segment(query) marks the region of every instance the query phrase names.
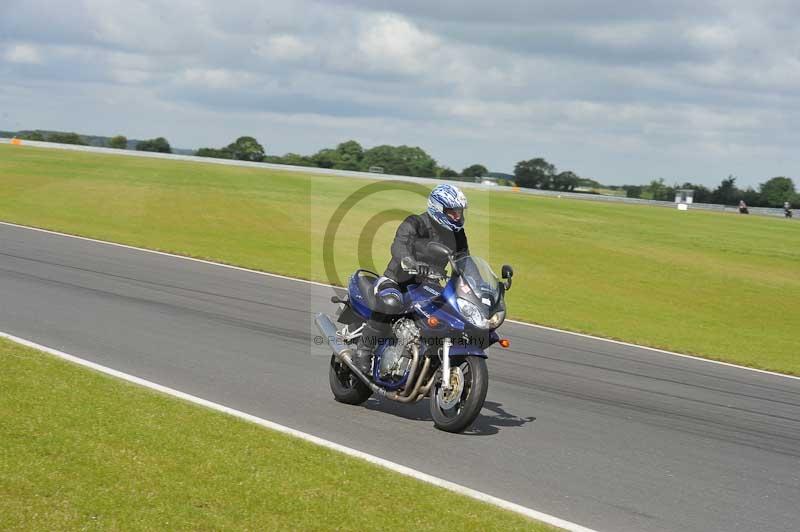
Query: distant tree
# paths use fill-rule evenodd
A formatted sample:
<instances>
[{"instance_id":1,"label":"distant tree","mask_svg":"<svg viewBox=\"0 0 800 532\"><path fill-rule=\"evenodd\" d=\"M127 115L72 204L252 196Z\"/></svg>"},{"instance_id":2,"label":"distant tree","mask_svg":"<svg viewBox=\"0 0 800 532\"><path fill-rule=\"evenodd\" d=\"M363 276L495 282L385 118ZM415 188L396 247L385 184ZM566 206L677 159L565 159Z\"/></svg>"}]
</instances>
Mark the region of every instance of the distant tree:
<instances>
[{"instance_id":1,"label":"distant tree","mask_svg":"<svg viewBox=\"0 0 800 532\"><path fill-rule=\"evenodd\" d=\"M425 177L434 177L436 173L436 161L422 149L418 147L381 145L365 151L361 164L363 171L376 166L384 168L384 173L389 174Z\"/></svg>"},{"instance_id":2,"label":"distant tree","mask_svg":"<svg viewBox=\"0 0 800 532\"><path fill-rule=\"evenodd\" d=\"M663 178L653 180L643 188L641 197L646 199L659 200L665 200L668 195L668 188Z\"/></svg>"},{"instance_id":3,"label":"distant tree","mask_svg":"<svg viewBox=\"0 0 800 532\"><path fill-rule=\"evenodd\" d=\"M467 167L462 170L461 175L468 178L473 178L485 176L488 172L488 169L484 166L480 164L474 164L468 167Z\"/></svg>"},{"instance_id":4,"label":"distant tree","mask_svg":"<svg viewBox=\"0 0 800 532\"><path fill-rule=\"evenodd\" d=\"M254 137L248 136L243 136L238 138L232 143L225 148L231 153L233 159L255 162L259 162L263 161L265 155L265 151L263 147Z\"/></svg>"},{"instance_id":5,"label":"distant tree","mask_svg":"<svg viewBox=\"0 0 800 532\"><path fill-rule=\"evenodd\" d=\"M196 156L203 157L215 158L224 159L233 159L233 155L229 149L225 148L220 149L210 148L199 148L195 153Z\"/></svg>"},{"instance_id":6,"label":"distant tree","mask_svg":"<svg viewBox=\"0 0 800 532\"><path fill-rule=\"evenodd\" d=\"M285 164L295 166L304 166L311 167L316 166L314 162L308 157L299 154L293 153L287 153L281 157L281 161L280 164Z\"/></svg>"},{"instance_id":7,"label":"distant tree","mask_svg":"<svg viewBox=\"0 0 800 532\"><path fill-rule=\"evenodd\" d=\"M88 145L85 141L81 136L76 133L72 132L55 132L47 135L46 140L48 142L59 143L63 144L84 145Z\"/></svg>"},{"instance_id":8,"label":"distant tree","mask_svg":"<svg viewBox=\"0 0 800 532\"><path fill-rule=\"evenodd\" d=\"M549 189L551 185L551 180L556 171L556 167L542 158L536 158L525 161L521 161L516 164L514 172L515 178L518 186L529 188L542 188Z\"/></svg>"},{"instance_id":9,"label":"distant tree","mask_svg":"<svg viewBox=\"0 0 800 532\"><path fill-rule=\"evenodd\" d=\"M341 155L336 149L324 149L311 156L311 160L315 163L316 166L323 168L334 168L339 167L341 160Z\"/></svg>"},{"instance_id":10,"label":"distant tree","mask_svg":"<svg viewBox=\"0 0 800 532\"><path fill-rule=\"evenodd\" d=\"M158 137L158 138L141 141L136 145L136 150L141 151L165 153L172 153L172 151L169 143L164 137Z\"/></svg>"},{"instance_id":11,"label":"distant tree","mask_svg":"<svg viewBox=\"0 0 800 532\"><path fill-rule=\"evenodd\" d=\"M774 177L759 185L761 201L765 206L778 207L783 205L786 201L792 202L795 198L796 194L795 186L791 178L785 177Z\"/></svg>"},{"instance_id":12,"label":"distant tree","mask_svg":"<svg viewBox=\"0 0 800 532\"><path fill-rule=\"evenodd\" d=\"M676 195L676 191L678 187L677 182L671 186L667 186L662 190L662 194L659 199L662 201L670 201L670 202L674 201Z\"/></svg>"},{"instance_id":13,"label":"distant tree","mask_svg":"<svg viewBox=\"0 0 800 532\"><path fill-rule=\"evenodd\" d=\"M361 164L361 169L367 171L372 167L381 167L384 173L410 175L410 172L406 165L400 160L396 153L396 147L388 145L379 145L365 151Z\"/></svg>"},{"instance_id":14,"label":"distant tree","mask_svg":"<svg viewBox=\"0 0 800 532\"><path fill-rule=\"evenodd\" d=\"M658 186L653 189L653 199L660 201L674 201L676 190L679 186L677 183L673 184L672 186L666 185L663 178L659 178L661 179L657 180ZM653 181L651 185L657 181Z\"/></svg>"},{"instance_id":15,"label":"distant tree","mask_svg":"<svg viewBox=\"0 0 800 532\"><path fill-rule=\"evenodd\" d=\"M633 198L641 198L645 186L635 185L624 185L623 188L626 193L626 197Z\"/></svg>"},{"instance_id":16,"label":"distant tree","mask_svg":"<svg viewBox=\"0 0 800 532\"><path fill-rule=\"evenodd\" d=\"M437 176L441 178L450 179L459 177L458 172L448 167L441 167L437 169Z\"/></svg>"},{"instance_id":17,"label":"distant tree","mask_svg":"<svg viewBox=\"0 0 800 532\"><path fill-rule=\"evenodd\" d=\"M108 140L108 145L110 148L121 149L127 149L127 138L122 135L117 135Z\"/></svg>"},{"instance_id":18,"label":"distant tree","mask_svg":"<svg viewBox=\"0 0 800 532\"><path fill-rule=\"evenodd\" d=\"M359 170L361 167L361 163L364 155L364 151L361 145L357 142L353 140L349 140L338 145L335 150L338 155L338 159L333 168L345 170Z\"/></svg>"},{"instance_id":19,"label":"distant tree","mask_svg":"<svg viewBox=\"0 0 800 532\"><path fill-rule=\"evenodd\" d=\"M578 177L577 186L591 188L605 188L616 189L621 188L613 186L605 187L597 181L589 178L584 178Z\"/></svg>"},{"instance_id":20,"label":"distant tree","mask_svg":"<svg viewBox=\"0 0 800 532\"><path fill-rule=\"evenodd\" d=\"M578 184L580 179L573 171L564 171L552 176L552 189L566 191L573 191Z\"/></svg>"},{"instance_id":21,"label":"distant tree","mask_svg":"<svg viewBox=\"0 0 800 532\"><path fill-rule=\"evenodd\" d=\"M737 178L729 174L729 177L722 180L719 186L712 192L712 202L714 203L726 205L734 205L738 203L738 199L741 193L735 184Z\"/></svg>"},{"instance_id":22,"label":"distant tree","mask_svg":"<svg viewBox=\"0 0 800 532\"><path fill-rule=\"evenodd\" d=\"M410 170L410 175L422 177L435 177L437 164L435 160L420 147L398 146L398 152L399 156L408 166Z\"/></svg>"},{"instance_id":23,"label":"distant tree","mask_svg":"<svg viewBox=\"0 0 800 532\"><path fill-rule=\"evenodd\" d=\"M23 140L40 141L45 141L45 138L41 132L37 131L33 131L29 132L24 132L19 134L18 137Z\"/></svg>"}]
</instances>

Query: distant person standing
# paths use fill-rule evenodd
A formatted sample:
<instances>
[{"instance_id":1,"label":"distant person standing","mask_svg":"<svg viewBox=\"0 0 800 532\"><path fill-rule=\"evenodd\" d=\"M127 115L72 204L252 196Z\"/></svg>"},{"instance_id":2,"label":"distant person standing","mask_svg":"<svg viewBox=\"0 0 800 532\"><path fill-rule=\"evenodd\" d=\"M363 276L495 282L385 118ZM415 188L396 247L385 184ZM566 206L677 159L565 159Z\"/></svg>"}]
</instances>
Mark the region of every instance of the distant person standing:
<instances>
[{"instance_id":1,"label":"distant person standing","mask_svg":"<svg viewBox=\"0 0 800 532\"><path fill-rule=\"evenodd\" d=\"M789 201L785 201L783 206L784 210L785 218L792 218L792 214L791 205Z\"/></svg>"},{"instance_id":2,"label":"distant person standing","mask_svg":"<svg viewBox=\"0 0 800 532\"><path fill-rule=\"evenodd\" d=\"M740 214L749 214L749 211L747 206L744 200L740 200L738 208Z\"/></svg>"}]
</instances>

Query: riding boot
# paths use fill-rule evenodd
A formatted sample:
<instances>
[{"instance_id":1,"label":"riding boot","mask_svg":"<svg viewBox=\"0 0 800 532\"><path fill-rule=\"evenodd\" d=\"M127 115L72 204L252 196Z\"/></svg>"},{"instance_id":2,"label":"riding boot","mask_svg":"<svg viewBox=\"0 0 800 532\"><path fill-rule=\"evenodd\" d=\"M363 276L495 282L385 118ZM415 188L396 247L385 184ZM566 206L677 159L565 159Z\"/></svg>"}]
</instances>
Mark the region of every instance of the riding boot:
<instances>
[{"instance_id":1,"label":"riding boot","mask_svg":"<svg viewBox=\"0 0 800 532\"><path fill-rule=\"evenodd\" d=\"M373 319L370 319L365 325L360 338L359 339L353 361L357 368L367 375L371 375L373 354L379 342L383 340L388 336L390 328L387 323Z\"/></svg>"}]
</instances>

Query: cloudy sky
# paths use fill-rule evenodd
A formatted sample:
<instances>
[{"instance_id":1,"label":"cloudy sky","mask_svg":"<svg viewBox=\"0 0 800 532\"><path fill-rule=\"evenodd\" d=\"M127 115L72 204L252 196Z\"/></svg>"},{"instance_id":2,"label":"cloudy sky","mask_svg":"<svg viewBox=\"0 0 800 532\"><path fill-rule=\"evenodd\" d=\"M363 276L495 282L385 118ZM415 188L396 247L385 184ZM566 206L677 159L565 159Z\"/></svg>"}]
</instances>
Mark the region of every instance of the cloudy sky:
<instances>
[{"instance_id":1,"label":"cloudy sky","mask_svg":"<svg viewBox=\"0 0 800 532\"><path fill-rule=\"evenodd\" d=\"M220 146L243 134L255 135L271 154L310 153L353 137L367 147L382 144L420 145L442 164L458 169L480 162L495 171L512 171L517 161L542 155L555 165L610 184L641 183L661 176L669 182L690 180L711 185L734 173L742 185L755 185L774 175L800 176L800 4L796 2L598 1L406 0L386 1L138 0L28 0L0 5L0 129L57 129L134 138L167 137L176 147Z\"/></svg>"}]
</instances>

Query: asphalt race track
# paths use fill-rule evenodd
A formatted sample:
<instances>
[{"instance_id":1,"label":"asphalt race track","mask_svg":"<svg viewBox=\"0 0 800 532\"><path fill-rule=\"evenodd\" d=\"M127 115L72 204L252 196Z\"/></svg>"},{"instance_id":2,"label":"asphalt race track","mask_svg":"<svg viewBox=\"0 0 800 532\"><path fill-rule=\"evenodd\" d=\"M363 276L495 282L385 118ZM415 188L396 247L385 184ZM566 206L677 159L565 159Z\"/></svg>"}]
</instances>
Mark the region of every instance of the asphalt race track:
<instances>
[{"instance_id":1,"label":"asphalt race track","mask_svg":"<svg viewBox=\"0 0 800 532\"><path fill-rule=\"evenodd\" d=\"M486 405L471 434L453 435L434 430L425 401L409 407L371 399L364 408L334 403L327 385L328 350L314 344L313 312L333 310L330 288L0 224L0 330L174 388L340 443L598 530L621 531L797 531L800 512L800 381L517 324L506 324L502 329L512 343L511 350L490 349L490 385ZM366 486L357 496L370 496Z\"/></svg>"}]
</instances>

